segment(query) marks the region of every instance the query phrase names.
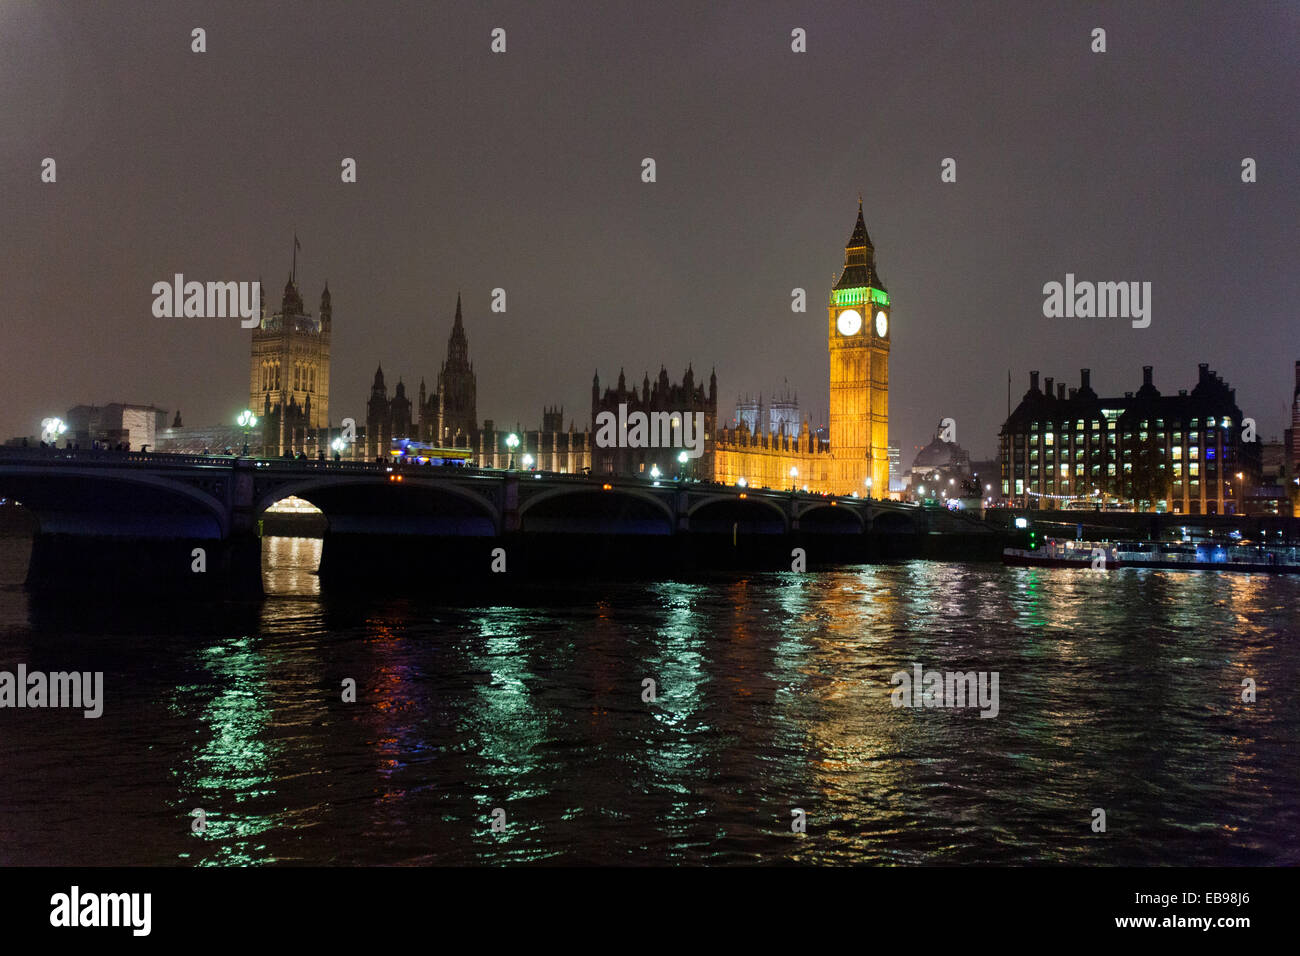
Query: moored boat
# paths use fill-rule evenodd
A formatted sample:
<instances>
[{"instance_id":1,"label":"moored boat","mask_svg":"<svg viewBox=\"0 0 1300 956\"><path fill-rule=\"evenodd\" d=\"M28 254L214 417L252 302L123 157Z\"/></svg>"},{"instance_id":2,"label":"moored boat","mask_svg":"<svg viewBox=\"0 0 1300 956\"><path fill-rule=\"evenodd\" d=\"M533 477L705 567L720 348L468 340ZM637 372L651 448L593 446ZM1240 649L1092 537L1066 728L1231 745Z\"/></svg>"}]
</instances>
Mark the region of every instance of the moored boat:
<instances>
[{"instance_id":1,"label":"moored boat","mask_svg":"<svg viewBox=\"0 0 1300 956\"><path fill-rule=\"evenodd\" d=\"M1300 573L1300 548L1249 543L1124 541L1104 542L1046 538L1039 548L1004 548L1003 563L1017 566L1068 567L1103 570L1128 567L1176 570L1222 570L1252 572Z\"/></svg>"}]
</instances>

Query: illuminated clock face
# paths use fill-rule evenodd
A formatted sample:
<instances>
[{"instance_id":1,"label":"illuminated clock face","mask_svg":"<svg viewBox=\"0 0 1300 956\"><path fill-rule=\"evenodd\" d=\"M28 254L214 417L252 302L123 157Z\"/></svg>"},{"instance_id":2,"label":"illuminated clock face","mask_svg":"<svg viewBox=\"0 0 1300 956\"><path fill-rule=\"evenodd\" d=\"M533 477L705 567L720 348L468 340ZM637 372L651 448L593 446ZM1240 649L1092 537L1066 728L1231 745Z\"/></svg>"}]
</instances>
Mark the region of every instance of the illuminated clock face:
<instances>
[{"instance_id":1,"label":"illuminated clock face","mask_svg":"<svg viewBox=\"0 0 1300 956\"><path fill-rule=\"evenodd\" d=\"M847 309L839 313L837 320L837 327L840 333L845 336L851 336L857 334L862 326L862 316L855 310L851 309Z\"/></svg>"},{"instance_id":2,"label":"illuminated clock face","mask_svg":"<svg viewBox=\"0 0 1300 956\"><path fill-rule=\"evenodd\" d=\"M888 326L888 321L885 311L881 310L876 313L875 320L875 326L876 332L879 337L883 337L887 334Z\"/></svg>"}]
</instances>

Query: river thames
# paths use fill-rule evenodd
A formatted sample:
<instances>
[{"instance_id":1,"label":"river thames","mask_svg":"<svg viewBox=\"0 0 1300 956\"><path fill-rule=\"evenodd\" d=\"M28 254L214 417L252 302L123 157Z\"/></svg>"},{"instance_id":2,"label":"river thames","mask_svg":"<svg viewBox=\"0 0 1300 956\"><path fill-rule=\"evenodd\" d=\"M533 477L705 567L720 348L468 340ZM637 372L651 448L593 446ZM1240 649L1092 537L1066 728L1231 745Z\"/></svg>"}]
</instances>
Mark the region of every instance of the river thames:
<instances>
[{"instance_id":1,"label":"river thames","mask_svg":"<svg viewBox=\"0 0 1300 956\"><path fill-rule=\"evenodd\" d=\"M1300 863L1300 577L1128 569L1106 573L918 561L848 567L833 572L748 574L702 582L578 582L453 606L418 597L319 590L319 538L266 538L266 599L239 605L153 603L130 594L36 606L21 585L31 541L0 537L0 670L103 671L103 717L86 720L80 710L0 709L0 864L375 864L1162 864L1295 865ZM918 665L927 670L998 673L998 714L985 720L978 709L894 707L890 676ZM1254 702L1242 701L1244 679L1258 685ZM1093 832L1096 809L1105 810L1106 832ZM346 680L356 681L356 702L343 700Z\"/></svg>"}]
</instances>

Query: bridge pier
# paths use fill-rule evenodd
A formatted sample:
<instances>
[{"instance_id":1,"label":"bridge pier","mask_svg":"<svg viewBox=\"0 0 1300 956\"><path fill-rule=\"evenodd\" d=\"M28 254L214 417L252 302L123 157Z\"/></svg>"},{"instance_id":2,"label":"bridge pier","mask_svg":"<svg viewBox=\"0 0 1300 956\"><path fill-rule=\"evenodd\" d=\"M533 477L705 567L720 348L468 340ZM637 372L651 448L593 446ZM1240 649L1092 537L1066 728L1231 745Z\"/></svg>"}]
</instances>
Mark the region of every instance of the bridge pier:
<instances>
[{"instance_id":1,"label":"bridge pier","mask_svg":"<svg viewBox=\"0 0 1300 956\"><path fill-rule=\"evenodd\" d=\"M54 598L128 599L143 594L154 596L255 597L262 595L261 542L255 535L242 535L225 541L204 539L177 539L37 532L34 536L26 586L33 594Z\"/></svg>"},{"instance_id":2,"label":"bridge pier","mask_svg":"<svg viewBox=\"0 0 1300 956\"><path fill-rule=\"evenodd\" d=\"M513 536L490 537L477 536L343 533L327 530L323 538L319 576L323 587L344 590L352 585L394 585L419 592L468 587L504 579L520 559L510 542ZM501 557L493 554L496 548L505 548L505 573L493 573L494 560L500 566Z\"/></svg>"},{"instance_id":3,"label":"bridge pier","mask_svg":"<svg viewBox=\"0 0 1300 956\"><path fill-rule=\"evenodd\" d=\"M251 531L235 533L228 541L222 543L220 554L220 575L224 580L219 582L227 596L244 598L261 597L264 593L262 579L262 539Z\"/></svg>"}]
</instances>

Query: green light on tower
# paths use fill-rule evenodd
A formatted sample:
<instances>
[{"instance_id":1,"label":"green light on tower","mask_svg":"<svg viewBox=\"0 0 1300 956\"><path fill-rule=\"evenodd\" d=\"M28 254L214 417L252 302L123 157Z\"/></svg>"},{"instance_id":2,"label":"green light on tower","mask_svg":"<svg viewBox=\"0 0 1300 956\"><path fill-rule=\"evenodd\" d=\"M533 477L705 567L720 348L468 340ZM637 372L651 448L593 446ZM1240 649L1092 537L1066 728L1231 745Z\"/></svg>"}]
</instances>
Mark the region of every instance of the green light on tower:
<instances>
[{"instance_id":1,"label":"green light on tower","mask_svg":"<svg viewBox=\"0 0 1300 956\"><path fill-rule=\"evenodd\" d=\"M888 307L890 303L889 295L882 290L864 287L850 289L836 290L834 294L834 305L839 306L863 304L869 300L871 303Z\"/></svg>"}]
</instances>

